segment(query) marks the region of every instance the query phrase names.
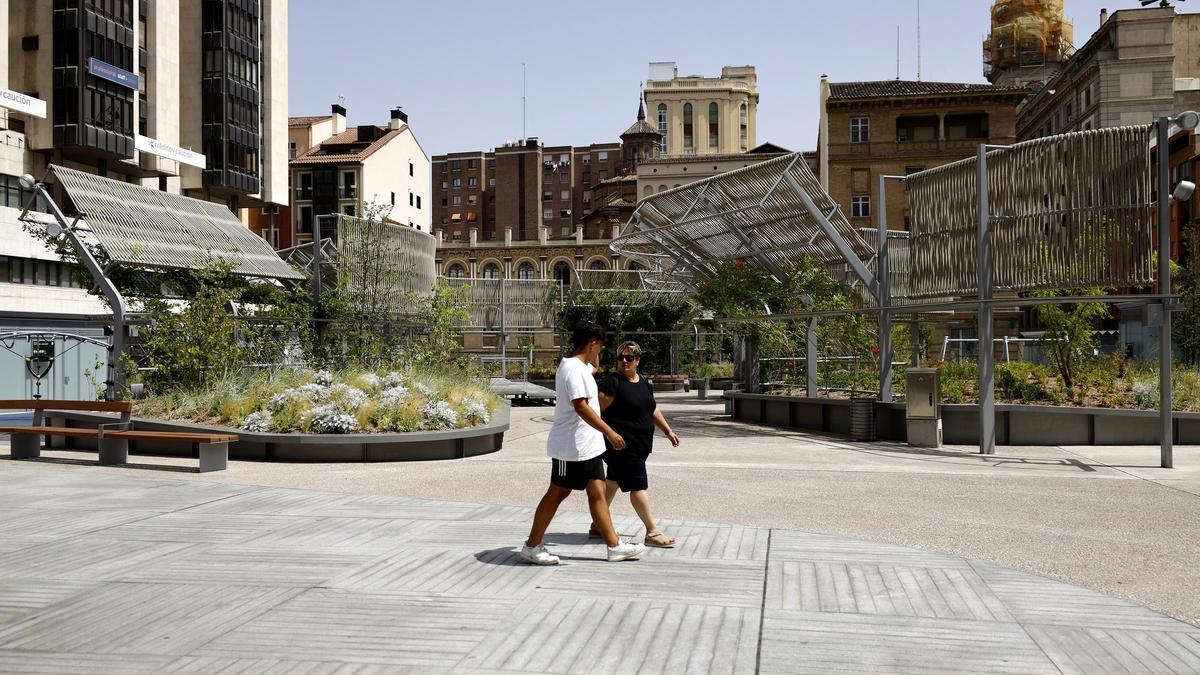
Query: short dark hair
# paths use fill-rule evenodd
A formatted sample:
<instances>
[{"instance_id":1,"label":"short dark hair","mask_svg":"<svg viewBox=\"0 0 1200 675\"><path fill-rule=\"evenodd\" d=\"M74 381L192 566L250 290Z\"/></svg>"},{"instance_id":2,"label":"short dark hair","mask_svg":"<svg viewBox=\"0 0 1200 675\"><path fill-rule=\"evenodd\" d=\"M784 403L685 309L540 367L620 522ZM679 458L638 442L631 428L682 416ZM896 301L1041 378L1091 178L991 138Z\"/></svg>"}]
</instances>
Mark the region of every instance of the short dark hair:
<instances>
[{"instance_id":1,"label":"short dark hair","mask_svg":"<svg viewBox=\"0 0 1200 675\"><path fill-rule=\"evenodd\" d=\"M573 350L577 352L585 348L587 344L593 340L606 341L606 330L600 325L587 321L583 321L575 325L572 335L572 344Z\"/></svg>"}]
</instances>

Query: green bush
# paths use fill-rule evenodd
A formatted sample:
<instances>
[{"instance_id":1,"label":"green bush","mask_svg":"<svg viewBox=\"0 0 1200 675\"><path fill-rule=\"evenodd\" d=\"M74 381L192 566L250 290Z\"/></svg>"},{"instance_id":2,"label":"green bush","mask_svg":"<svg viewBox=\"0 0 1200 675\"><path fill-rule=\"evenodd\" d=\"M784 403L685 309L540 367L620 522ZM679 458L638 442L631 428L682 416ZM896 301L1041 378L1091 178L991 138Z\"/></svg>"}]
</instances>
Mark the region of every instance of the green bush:
<instances>
[{"instance_id":1,"label":"green bush","mask_svg":"<svg viewBox=\"0 0 1200 675\"><path fill-rule=\"evenodd\" d=\"M977 386L979 375L978 365L971 362L947 362L939 366L939 380L943 403L965 403L976 399L975 390Z\"/></svg>"},{"instance_id":2,"label":"green bush","mask_svg":"<svg viewBox=\"0 0 1200 675\"><path fill-rule=\"evenodd\" d=\"M1047 400L1050 396L1045 384L1050 376L1049 369L1044 366L1026 362L1001 363L996 367L995 384L997 394L1000 400L1027 403L1032 403Z\"/></svg>"}]
</instances>

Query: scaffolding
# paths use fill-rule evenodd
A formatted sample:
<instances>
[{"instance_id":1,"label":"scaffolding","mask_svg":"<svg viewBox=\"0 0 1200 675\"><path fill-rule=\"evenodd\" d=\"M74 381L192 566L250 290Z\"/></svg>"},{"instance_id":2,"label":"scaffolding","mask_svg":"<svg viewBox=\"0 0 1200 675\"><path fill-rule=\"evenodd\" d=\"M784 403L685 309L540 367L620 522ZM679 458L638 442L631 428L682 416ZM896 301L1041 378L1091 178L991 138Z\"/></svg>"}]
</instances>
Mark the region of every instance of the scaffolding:
<instances>
[{"instance_id":1,"label":"scaffolding","mask_svg":"<svg viewBox=\"0 0 1200 675\"><path fill-rule=\"evenodd\" d=\"M1022 67L1053 65L1067 60L1073 51L1073 24L1064 17L1064 0L996 0L991 11L991 31L983 46L984 74L990 78L995 73Z\"/></svg>"}]
</instances>

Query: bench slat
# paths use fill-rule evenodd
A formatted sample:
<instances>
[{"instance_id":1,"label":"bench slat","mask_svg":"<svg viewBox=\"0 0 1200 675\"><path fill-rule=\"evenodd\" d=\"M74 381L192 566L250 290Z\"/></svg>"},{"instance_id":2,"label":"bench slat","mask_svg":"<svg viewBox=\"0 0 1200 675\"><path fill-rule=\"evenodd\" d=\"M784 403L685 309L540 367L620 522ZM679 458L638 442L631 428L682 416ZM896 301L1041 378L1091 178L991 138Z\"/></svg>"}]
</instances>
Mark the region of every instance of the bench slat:
<instances>
[{"instance_id":1,"label":"bench slat","mask_svg":"<svg viewBox=\"0 0 1200 675\"><path fill-rule=\"evenodd\" d=\"M106 438L122 438L134 440L142 439L147 440L158 439L168 441L196 442L207 443L230 442L238 440L238 435L222 434L210 434L199 432L170 432L148 431L112 431L104 433Z\"/></svg>"},{"instance_id":2,"label":"bench slat","mask_svg":"<svg viewBox=\"0 0 1200 675\"><path fill-rule=\"evenodd\" d=\"M61 410L96 411L130 413L133 409L133 401L93 401L30 399L32 400L0 400L0 409Z\"/></svg>"},{"instance_id":3,"label":"bench slat","mask_svg":"<svg viewBox=\"0 0 1200 675\"><path fill-rule=\"evenodd\" d=\"M22 433L64 436L95 437L99 435L98 429L86 429L44 426L0 426L0 433Z\"/></svg>"}]
</instances>

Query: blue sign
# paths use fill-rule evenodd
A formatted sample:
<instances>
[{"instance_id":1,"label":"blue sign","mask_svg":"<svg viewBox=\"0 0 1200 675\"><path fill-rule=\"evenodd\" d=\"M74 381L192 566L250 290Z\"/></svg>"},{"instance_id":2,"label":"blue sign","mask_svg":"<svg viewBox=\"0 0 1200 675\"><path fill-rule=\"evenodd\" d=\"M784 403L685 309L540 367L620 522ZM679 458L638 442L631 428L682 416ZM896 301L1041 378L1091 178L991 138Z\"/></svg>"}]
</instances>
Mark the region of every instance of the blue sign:
<instances>
[{"instance_id":1,"label":"blue sign","mask_svg":"<svg viewBox=\"0 0 1200 675\"><path fill-rule=\"evenodd\" d=\"M138 75L99 60L95 58L89 58L89 72L94 75L133 90L138 90L140 84Z\"/></svg>"}]
</instances>

